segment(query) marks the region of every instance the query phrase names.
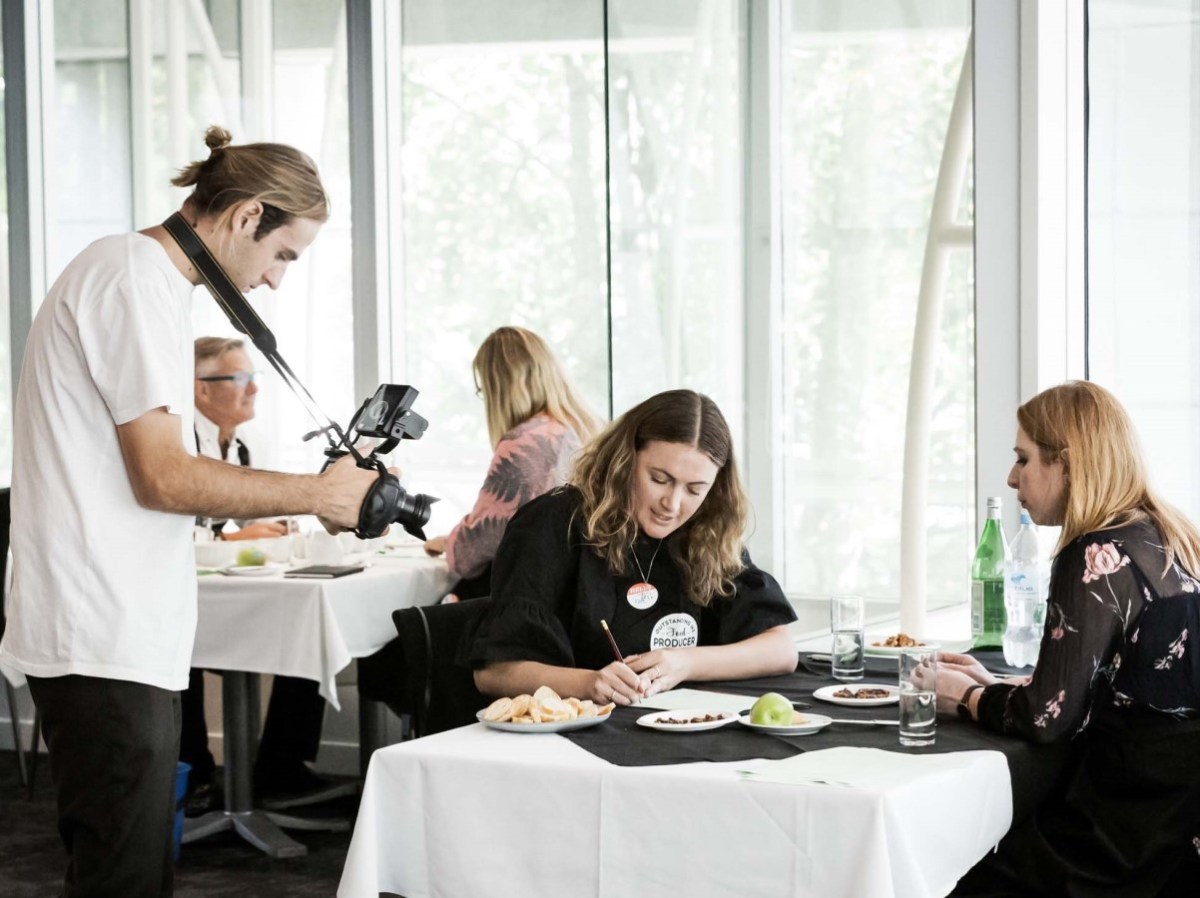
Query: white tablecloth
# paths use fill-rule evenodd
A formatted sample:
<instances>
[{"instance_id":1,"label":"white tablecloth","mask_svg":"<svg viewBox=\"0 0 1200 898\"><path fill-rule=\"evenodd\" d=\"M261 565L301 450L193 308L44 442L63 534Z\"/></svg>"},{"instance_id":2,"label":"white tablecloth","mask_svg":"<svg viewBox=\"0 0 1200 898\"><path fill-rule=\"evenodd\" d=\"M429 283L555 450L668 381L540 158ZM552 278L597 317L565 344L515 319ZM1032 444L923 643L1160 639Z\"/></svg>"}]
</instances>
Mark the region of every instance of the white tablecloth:
<instances>
[{"instance_id":1,"label":"white tablecloth","mask_svg":"<svg viewBox=\"0 0 1200 898\"><path fill-rule=\"evenodd\" d=\"M285 579L281 573L264 577L237 577L212 574L200 577L198 623L192 663L195 667L287 675L319 681L321 695L338 708L335 676L354 659L374 653L396 635L391 616L395 609L433 603L448 591L452 578L443 560L414 555L394 558L377 556L363 572L329 580Z\"/></svg>"},{"instance_id":2,"label":"white tablecloth","mask_svg":"<svg viewBox=\"0 0 1200 898\"><path fill-rule=\"evenodd\" d=\"M475 725L378 750L372 759L338 895L342 898L376 898L381 890L415 898L490 898L583 895L599 898L664 895L848 898L942 895L1005 834L1011 822L1011 793L1007 763L1001 753L988 751L954 753L955 765L938 765L932 756L927 774L890 787L874 789L750 782L736 773L764 761L618 768L556 735L509 735Z\"/></svg>"}]
</instances>

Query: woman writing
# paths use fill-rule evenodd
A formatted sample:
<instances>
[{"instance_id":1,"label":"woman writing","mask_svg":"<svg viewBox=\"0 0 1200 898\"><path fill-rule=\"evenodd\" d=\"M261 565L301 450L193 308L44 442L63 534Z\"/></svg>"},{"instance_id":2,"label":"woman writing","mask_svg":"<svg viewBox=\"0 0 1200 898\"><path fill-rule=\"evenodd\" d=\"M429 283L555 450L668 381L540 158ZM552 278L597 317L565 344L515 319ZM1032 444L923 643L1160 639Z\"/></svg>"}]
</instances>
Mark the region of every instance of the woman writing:
<instances>
[{"instance_id":1,"label":"woman writing","mask_svg":"<svg viewBox=\"0 0 1200 898\"><path fill-rule=\"evenodd\" d=\"M566 481L572 459L583 443L599 431L601 422L579 397L556 358L539 336L521 327L500 327L485 339L472 362L476 385L485 402L488 429L494 451L490 467L473 509L446 535L427 540L425 550L432 555L445 554L450 571L461 579L452 592L457 599L489 594L490 566L510 517L527 501Z\"/></svg>"},{"instance_id":2,"label":"woman writing","mask_svg":"<svg viewBox=\"0 0 1200 898\"><path fill-rule=\"evenodd\" d=\"M1117 888L1102 894L1143 895L1173 894L1166 885L1185 862L1195 863L1200 830L1200 779L1193 772L1200 714L1200 659L1189 641L1200 623L1199 584L1192 575L1200 569L1200 536L1189 520L1150 491L1131 422L1115 398L1094 383L1070 382L1042 392L1018 409L1017 458L1007 481L1036 524L1062 527L1053 565L1045 628L1036 671L1017 684L1000 682L970 656L942 653L937 679L939 709L968 715L992 730L1042 743L1077 738L1082 757L1063 793L1048 801L1035 819L1017 828L960 886L960 894L1101 894L1092 888ZM1149 770L1159 781L1134 785Z\"/></svg>"},{"instance_id":3,"label":"woman writing","mask_svg":"<svg viewBox=\"0 0 1200 898\"><path fill-rule=\"evenodd\" d=\"M479 690L490 695L515 695L547 684L562 695L627 705L686 681L743 678L793 672L798 658L786 625L796 617L775 580L751 564L741 542L748 507L736 470L728 426L712 399L687 390L657 394L629 411L581 453L570 485L531 502L512 518L495 560L492 584L492 606L464 645ZM617 662L600 621L605 620L625 656Z\"/></svg>"}]
</instances>

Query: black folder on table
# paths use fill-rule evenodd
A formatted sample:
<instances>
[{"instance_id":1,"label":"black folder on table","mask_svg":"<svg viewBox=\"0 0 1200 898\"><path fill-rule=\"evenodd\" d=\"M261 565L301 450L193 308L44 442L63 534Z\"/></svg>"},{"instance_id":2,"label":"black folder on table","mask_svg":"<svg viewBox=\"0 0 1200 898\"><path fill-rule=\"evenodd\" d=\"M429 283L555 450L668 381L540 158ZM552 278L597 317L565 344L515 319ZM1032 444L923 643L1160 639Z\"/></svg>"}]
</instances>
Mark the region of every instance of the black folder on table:
<instances>
[{"instance_id":1,"label":"black folder on table","mask_svg":"<svg viewBox=\"0 0 1200 898\"><path fill-rule=\"evenodd\" d=\"M316 564L290 570L284 572L284 578L307 578L326 579L339 577L359 572L365 569L363 564L340 565L332 565Z\"/></svg>"}]
</instances>

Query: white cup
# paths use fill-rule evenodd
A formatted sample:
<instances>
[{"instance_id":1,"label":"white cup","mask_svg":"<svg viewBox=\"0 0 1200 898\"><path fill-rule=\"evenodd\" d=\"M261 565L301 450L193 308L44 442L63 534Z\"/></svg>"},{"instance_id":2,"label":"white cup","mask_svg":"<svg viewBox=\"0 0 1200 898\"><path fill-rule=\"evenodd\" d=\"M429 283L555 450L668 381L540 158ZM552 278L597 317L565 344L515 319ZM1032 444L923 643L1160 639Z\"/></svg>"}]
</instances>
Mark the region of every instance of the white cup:
<instances>
[{"instance_id":1,"label":"white cup","mask_svg":"<svg viewBox=\"0 0 1200 898\"><path fill-rule=\"evenodd\" d=\"M340 564L343 557L342 547L337 536L328 533L323 530L315 530L308 534L306 545L306 560L315 564Z\"/></svg>"},{"instance_id":2,"label":"white cup","mask_svg":"<svg viewBox=\"0 0 1200 898\"><path fill-rule=\"evenodd\" d=\"M258 539L252 544L259 547L266 554L268 561L276 563L286 563L290 561L291 555L291 538L286 536Z\"/></svg>"}]
</instances>

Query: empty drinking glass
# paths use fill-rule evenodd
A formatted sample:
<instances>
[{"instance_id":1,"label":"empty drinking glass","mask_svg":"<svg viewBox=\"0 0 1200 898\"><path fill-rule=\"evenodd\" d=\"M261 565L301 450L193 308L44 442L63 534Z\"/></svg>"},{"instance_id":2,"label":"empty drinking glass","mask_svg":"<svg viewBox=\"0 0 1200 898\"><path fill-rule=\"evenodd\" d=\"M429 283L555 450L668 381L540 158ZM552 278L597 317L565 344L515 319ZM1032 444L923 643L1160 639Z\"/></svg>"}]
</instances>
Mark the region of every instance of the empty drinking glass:
<instances>
[{"instance_id":1,"label":"empty drinking glass","mask_svg":"<svg viewBox=\"0 0 1200 898\"><path fill-rule=\"evenodd\" d=\"M904 648L899 655L899 743L905 746L924 746L934 744L936 733L936 679L937 659L936 652L922 647Z\"/></svg>"},{"instance_id":2,"label":"empty drinking glass","mask_svg":"<svg viewBox=\"0 0 1200 898\"><path fill-rule=\"evenodd\" d=\"M862 596L832 596L830 606L832 639L831 650L831 661L832 677L843 681L862 680L864 673L864 608Z\"/></svg>"}]
</instances>

